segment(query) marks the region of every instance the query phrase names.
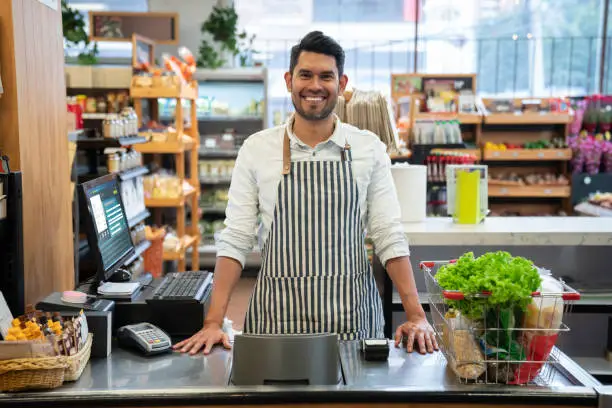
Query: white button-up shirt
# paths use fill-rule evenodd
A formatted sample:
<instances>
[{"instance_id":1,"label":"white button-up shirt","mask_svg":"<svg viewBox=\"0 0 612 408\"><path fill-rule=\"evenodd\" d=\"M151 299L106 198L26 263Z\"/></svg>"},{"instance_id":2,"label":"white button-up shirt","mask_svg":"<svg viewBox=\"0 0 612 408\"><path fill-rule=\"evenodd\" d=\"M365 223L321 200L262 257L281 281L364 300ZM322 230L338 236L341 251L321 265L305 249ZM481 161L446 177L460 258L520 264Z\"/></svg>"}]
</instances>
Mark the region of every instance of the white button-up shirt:
<instances>
[{"instance_id":1,"label":"white button-up shirt","mask_svg":"<svg viewBox=\"0 0 612 408\"><path fill-rule=\"evenodd\" d=\"M373 242L376 253L384 265L389 259L409 255L409 248L400 220L400 208L390 169L390 160L385 146L376 135L336 120L335 130L330 138L313 148L299 140L292 132L292 117L286 124L261 131L248 137L239 151L233 171L226 211L225 228L219 235L217 242L217 256L229 257L237 260L244 266L247 254L252 251L258 234L260 249L268 238L274 215L283 163L283 141L285 129L290 137L291 161L316 161L341 160L341 151L347 142L351 148L353 172L357 185L362 219Z\"/></svg>"}]
</instances>

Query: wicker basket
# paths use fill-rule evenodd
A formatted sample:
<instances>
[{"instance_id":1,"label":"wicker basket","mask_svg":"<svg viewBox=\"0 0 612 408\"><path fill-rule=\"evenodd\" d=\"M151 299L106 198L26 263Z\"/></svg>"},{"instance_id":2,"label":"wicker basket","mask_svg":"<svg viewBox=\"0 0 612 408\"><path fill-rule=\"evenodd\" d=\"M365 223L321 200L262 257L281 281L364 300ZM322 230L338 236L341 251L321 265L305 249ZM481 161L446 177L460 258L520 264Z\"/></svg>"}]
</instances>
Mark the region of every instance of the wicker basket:
<instances>
[{"instance_id":1,"label":"wicker basket","mask_svg":"<svg viewBox=\"0 0 612 408\"><path fill-rule=\"evenodd\" d=\"M35 389L52 389L61 386L64 380L65 370L69 365L66 357L58 357L33 358L13 359L0 361L0 392L11 392Z\"/></svg>"},{"instance_id":2,"label":"wicker basket","mask_svg":"<svg viewBox=\"0 0 612 408\"><path fill-rule=\"evenodd\" d=\"M85 368L90 358L92 345L93 341L93 335L90 333L86 342L83 348L76 354L72 356L67 357L67 361L68 365L65 370L64 379L65 382L75 381L78 380Z\"/></svg>"}]
</instances>

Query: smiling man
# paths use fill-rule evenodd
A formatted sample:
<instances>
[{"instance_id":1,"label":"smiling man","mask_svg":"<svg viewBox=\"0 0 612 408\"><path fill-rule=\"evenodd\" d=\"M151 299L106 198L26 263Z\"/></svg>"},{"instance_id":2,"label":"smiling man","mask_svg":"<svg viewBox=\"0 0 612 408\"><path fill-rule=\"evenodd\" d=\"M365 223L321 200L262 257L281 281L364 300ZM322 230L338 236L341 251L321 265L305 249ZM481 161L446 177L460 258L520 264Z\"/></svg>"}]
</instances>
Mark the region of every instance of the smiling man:
<instances>
[{"instance_id":1,"label":"smiling man","mask_svg":"<svg viewBox=\"0 0 612 408\"><path fill-rule=\"evenodd\" d=\"M190 338L176 345L175 349L194 354L203 348L206 355L214 344L222 343L229 348L230 344L221 327L232 291L240 276L248 253L252 250L257 226L262 254L262 264L246 316L244 333L271 334L336 333L343 339L382 338L384 324L382 306L364 243L366 231L373 241L377 253L400 294L407 318L395 333L396 347L402 337L407 337L407 350L412 351L415 343L421 353L432 352L437 346L433 332L420 305L409 257L408 245L399 219L400 210L390 170L390 162L385 146L376 135L340 122L333 112L339 94L344 92L348 79L344 72L344 50L332 39L317 31L308 34L292 49L289 71L284 76L296 112L285 125L262 131L249 137L240 150L233 172L226 215L226 227L219 239L211 303L203 329Z\"/></svg>"}]
</instances>

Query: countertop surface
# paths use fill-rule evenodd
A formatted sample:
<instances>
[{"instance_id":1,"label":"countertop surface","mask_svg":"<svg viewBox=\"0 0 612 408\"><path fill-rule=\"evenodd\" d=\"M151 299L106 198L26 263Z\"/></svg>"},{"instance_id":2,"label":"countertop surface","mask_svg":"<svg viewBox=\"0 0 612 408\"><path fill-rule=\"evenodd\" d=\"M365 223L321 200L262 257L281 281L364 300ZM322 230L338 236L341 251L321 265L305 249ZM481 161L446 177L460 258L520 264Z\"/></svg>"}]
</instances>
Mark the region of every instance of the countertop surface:
<instances>
[{"instance_id":1,"label":"countertop surface","mask_svg":"<svg viewBox=\"0 0 612 408\"><path fill-rule=\"evenodd\" d=\"M404 230L411 245L432 245L441 246L452 245L529 245L570 246L577 245L600 246L612 245L612 218L580 217L488 217L482 223L474 225L463 225L454 223L450 217L433 217L419 223L403 223Z\"/></svg>"},{"instance_id":2,"label":"countertop surface","mask_svg":"<svg viewBox=\"0 0 612 408\"><path fill-rule=\"evenodd\" d=\"M341 342L340 347L340 359L344 377L343 384L331 386L233 386L229 381L232 363L232 352L217 348L208 356L191 356L172 353L147 358L131 352L115 348L109 359L92 359L78 381L50 391L0 394L0 405L29 406L65 406L111 404L116 401L122 404L147 405L216 404L240 401L254 403L309 402L314 403L349 402L405 402L409 401L432 402L490 402L494 398L518 404L597 405L598 393L594 390L601 385L565 355L559 352L559 364L548 370L541 385L525 386L502 386L478 384L466 385L457 381L441 353L427 355L409 354L402 348L392 347L388 361L368 362L364 360L357 342Z\"/></svg>"}]
</instances>

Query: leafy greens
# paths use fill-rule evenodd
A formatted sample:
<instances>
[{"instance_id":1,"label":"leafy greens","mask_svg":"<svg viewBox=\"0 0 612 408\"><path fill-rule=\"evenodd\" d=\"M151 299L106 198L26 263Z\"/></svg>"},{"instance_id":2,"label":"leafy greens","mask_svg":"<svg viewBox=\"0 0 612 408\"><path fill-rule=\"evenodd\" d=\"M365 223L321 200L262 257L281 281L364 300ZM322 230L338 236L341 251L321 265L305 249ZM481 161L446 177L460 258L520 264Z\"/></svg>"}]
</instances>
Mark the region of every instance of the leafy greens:
<instances>
[{"instance_id":1,"label":"leafy greens","mask_svg":"<svg viewBox=\"0 0 612 408\"><path fill-rule=\"evenodd\" d=\"M517 307L523 311L531 301L531 294L541 286L541 279L537 269L530 260L520 257L513 257L510 253L503 251L487 253L475 259L473 252L464 253L455 263L442 266L435 276L438 283L444 290L460 291L465 295L465 299L460 301L450 300L446 301L450 306L456 308L465 316L473 320L482 319L489 308L512 308ZM476 296L483 292L490 292L490 296L485 298Z\"/></svg>"}]
</instances>

